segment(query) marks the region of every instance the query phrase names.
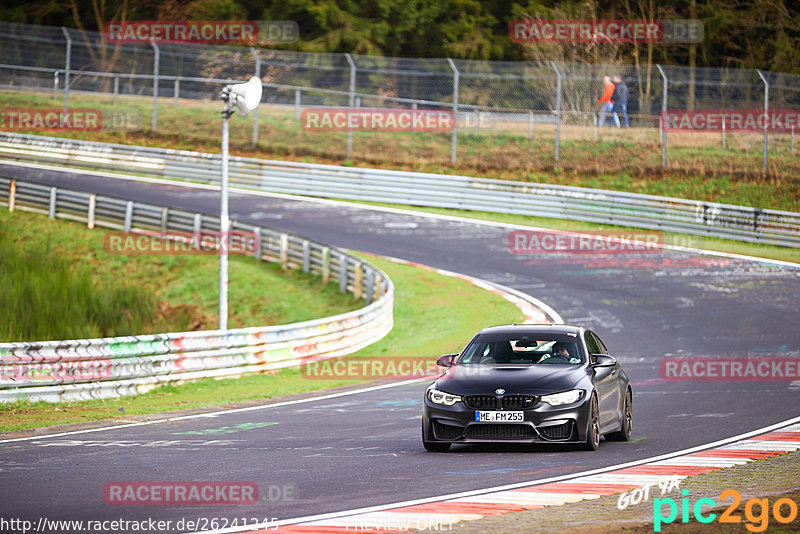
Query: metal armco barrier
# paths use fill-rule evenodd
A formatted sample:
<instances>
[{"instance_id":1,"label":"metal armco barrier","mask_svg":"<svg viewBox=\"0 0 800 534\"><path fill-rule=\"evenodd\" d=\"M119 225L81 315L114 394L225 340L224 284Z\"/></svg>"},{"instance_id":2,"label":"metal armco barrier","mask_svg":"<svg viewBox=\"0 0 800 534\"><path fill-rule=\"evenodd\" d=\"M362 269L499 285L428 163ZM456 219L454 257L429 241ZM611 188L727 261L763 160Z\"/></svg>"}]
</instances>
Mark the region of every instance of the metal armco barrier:
<instances>
[{"instance_id":1,"label":"metal armco barrier","mask_svg":"<svg viewBox=\"0 0 800 534\"><path fill-rule=\"evenodd\" d=\"M264 261L280 262L287 268L297 268L322 275L323 281L339 282L340 288L367 302L364 308L331 317L290 324L219 331L199 331L112 338L38 342L0 343L0 401L11 401L22 398L33 400L62 401L93 399L140 393L166 383L178 383L201 378L232 377L300 364L304 361L349 354L380 340L392 329L394 288L392 282L382 271L362 260L337 249L296 236L234 222L232 229L256 233L255 256ZM0 178L0 204L8 209L44 213L52 217L86 222L88 226L136 232L147 231L214 232L219 230L219 218L130 201Z\"/></svg>"},{"instance_id":2,"label":"metal armco barrier","mask_svg":"<svg viewBox=\"0 0 800 534\"><path fill-rule=\"evenodd\" d=\"M618 225L793 247L800 247L800 213L597 189L455 176L230 157L230 179L232 184L266 191L325 197L363 200L557 218ZM113 170L147 176L219 184L220 155L177 150L121 145L0 132L0 159L58 164L76 168Z\"/></svg>"}]
</instances>

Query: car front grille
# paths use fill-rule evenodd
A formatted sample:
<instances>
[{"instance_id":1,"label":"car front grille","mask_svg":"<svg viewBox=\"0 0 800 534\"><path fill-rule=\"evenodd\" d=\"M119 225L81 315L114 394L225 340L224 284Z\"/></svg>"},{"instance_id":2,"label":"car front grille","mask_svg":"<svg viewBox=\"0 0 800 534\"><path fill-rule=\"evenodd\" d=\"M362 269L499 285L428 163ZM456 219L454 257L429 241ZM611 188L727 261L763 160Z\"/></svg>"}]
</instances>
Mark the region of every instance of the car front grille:
<instances>
[{"instance_id":1,"label":"car front grille","mask_svg":"<svg viewBox=\"0 0 800 534\"><path fill-rule=\"evenodd\" d=\"M502 401L504 410L521 410L531 408L536 404L537 400L536 396L518 395L510 395L512 396L503 397Z\"/></svg>"},{"instance_id":2,"label":"car front grille","mask_svg":"<svg viewBox=\"0 0 800 534\"><path fill-rule=\"evenodd\" d=\"M565 440L570 438L572 434L572 421L568 421L560 425L545 427L539 427L538 430L541 435L546 439L551 440Z\"/></svg>"},{"instance_id":3,"label":"car front grille","mask_svg":"<svg viewBox=\"0 0 800 534\"><path fill-rule=\"evenodd\" d=\"M470 409L479 410L498 410L501 405L504 410L521 410L531 408L535 405L538 400L537 397L528 395L511 395L499 398L491 395L474 395L465 397L465 403Z\"/></svg>"},{"instance_id":4,"label":"car front grille","mask_svg":"<svg viewBox=\"0 0 800 534\"><path fill-rule=\"evenodd\" d=\"M498 407L497 398L490 395L474 395L472 396L466 396L464 402L470 409L479 410L496 410Z\"/></svg>"},{"instance_id":5,"label":"car front grille","mask_svg":"<svg viewBox=\"0 0 800 534\"><path fill-rule=\"evenodd\" d=\"M464 429L461 427L445 424L434 419L433 424L434 435L438 439L443 439L450 440L459 438L462 434Z\"/></svg>"},{"instance_id":6,"label":"car front grille","mask_svg":"<svg viewBox=\"0 0 800 534\"><path fill-rule=\"evenodd\" d=\"M524 424L473 424L467 427L465 437L471 439L490 439L495 440L510 439L530 439L536 436L534 429L530 425Z\"/></svg>"}]
</instances>

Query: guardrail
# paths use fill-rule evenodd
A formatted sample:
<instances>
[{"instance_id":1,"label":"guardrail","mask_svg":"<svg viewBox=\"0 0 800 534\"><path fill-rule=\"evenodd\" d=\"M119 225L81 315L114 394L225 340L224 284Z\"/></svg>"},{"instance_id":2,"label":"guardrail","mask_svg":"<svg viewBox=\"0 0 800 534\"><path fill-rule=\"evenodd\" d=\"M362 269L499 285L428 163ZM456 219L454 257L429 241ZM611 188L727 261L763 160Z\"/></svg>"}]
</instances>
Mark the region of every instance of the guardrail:
<instances>
[{"instance_id":1,"label":"guardrail","mask_svg":"<svg viewBox=\"0 0 800 534\"><path fill-rule=\"evenodd\" d=\"M558 218L666 231L793 247L800 247L800 213L683 199L578 187L443 175L230 157L230 180L232 184L267 191L314 196L373 201ZM210 184L219 184L220 155L206 153L103 143L0 132L0 157L18 161L51 163L86 169L106 169L159 178L197 181Z\"/></svg>"},{"instance_id":2,"label":"guardrail","mask_svg":"<svg viewBox=\"0 0 800 534\"><path fill-rule=\"evenodd\" d=\"M263 261L279 262L286 268L321 274L323 282L337 281L342 292L348 291L368 302L365 307L348 313L299 323L218 331L202 331L81 340L13 343L0 343L0 401L12 401L20 398L51 401L96 399L144 392L165 383L178 383L206 377L231 377L295 365L308 360L327 358L352 353L384 337L392 329L394 288L390 279L381 271L367 262L334 248L296 236L233 221L231 229L256 234L254 255ZM87 193L0 178L0 204L8 209L45 213L51 217L86 222L90 228L101 227L130 232L185 232L193 235L219 231L219 219L211 216Z\"/></svg>"}]
</instances>

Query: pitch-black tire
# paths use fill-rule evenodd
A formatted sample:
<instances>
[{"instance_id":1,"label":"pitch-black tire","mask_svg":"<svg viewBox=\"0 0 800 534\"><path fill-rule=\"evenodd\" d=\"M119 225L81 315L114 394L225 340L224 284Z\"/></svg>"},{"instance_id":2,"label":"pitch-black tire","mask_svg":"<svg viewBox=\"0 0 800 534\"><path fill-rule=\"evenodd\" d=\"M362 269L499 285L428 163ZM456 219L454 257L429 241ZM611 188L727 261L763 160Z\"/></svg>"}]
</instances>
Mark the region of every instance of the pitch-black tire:
<instances>
[{"instance_id":1,"label":"pitch-black tire","mask_svg":"<svg viewBox=\"0 0 800 534\"><path fill-rule=\"evenodd\" d=\"M605 436L607 440L614 441L620 441L624 442L630 440L632 429L632 394L629 388L626 393L623 411L623 420L622 427L619 431L608 434Z\"/></svg>"},{"instance_id":2,"label":"pitch-black tire","mask_svg":"<svg viewBox=\"0 0 800 534\"><path fill-rule=\"evenodd\" d=\"M600 436L599 425L599 411L597 397L592 395L586 440L581 446L585 450L593 451L597 449L599 445Z\"/></svg>"},{"instance_id":3,"label":"pitch-black tire","mask_svg":"<svg viewBox=\"0 0 800 534\"><path fill-rule=\"evenodd\" d=\"M424 448L428 451L433 452L446 452L451 448L451 443L443 442L433 442L425 440L424 424L423 422L422 435L422 440Z\"/></svg>"}]
</instances>

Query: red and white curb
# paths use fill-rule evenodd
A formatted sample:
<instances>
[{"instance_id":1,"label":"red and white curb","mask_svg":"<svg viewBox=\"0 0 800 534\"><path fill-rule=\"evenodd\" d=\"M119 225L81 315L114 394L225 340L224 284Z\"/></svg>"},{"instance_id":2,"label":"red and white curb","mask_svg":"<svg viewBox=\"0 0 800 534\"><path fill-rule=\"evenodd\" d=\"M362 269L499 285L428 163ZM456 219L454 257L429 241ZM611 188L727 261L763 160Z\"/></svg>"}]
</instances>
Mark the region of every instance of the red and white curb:
<instances>
[{"instance_id":1,"label":"red and white curb","mask_svg":"<svg viewBox=\"0 0 800 534\"><path fill-rule=\"evenodd\" d=\"M478 287L501 296L516 306L525 316L524 323L531 324L563 324L564 322L560 315L552 308L540 300L525 293L503 285L467 275L433 267L418 263L398 258L362 252L364 255L381 258L392 262L434 272L441 275L460 279L469 282Z\"/></svg>"},{"instance_id":2,"label":"red and white curb","mask_svg":"<svg viewBox=\"0 0 800 534\"><path fill-rule=\"evenodd\" d=\"M430 499L418 504L402 503L388 505L353 513L341 512L317 520L289 520L261 530L246 530L250 534L335 534L351 532L384 533L417 530L447 530L455 523L514 512L563 505L602 497L706 473L800 450L800 417L788 421L734 438L711 444L711 448L696 447L674 457L662 456L649 462L624 464L621 468L604 471L599 469L582 476L563 476L554 481L542 481L512 485L498 491L472 492L451 498ZM242 532L242 530L230 529L215 532Z\"/></svg>"}]
</instances>

